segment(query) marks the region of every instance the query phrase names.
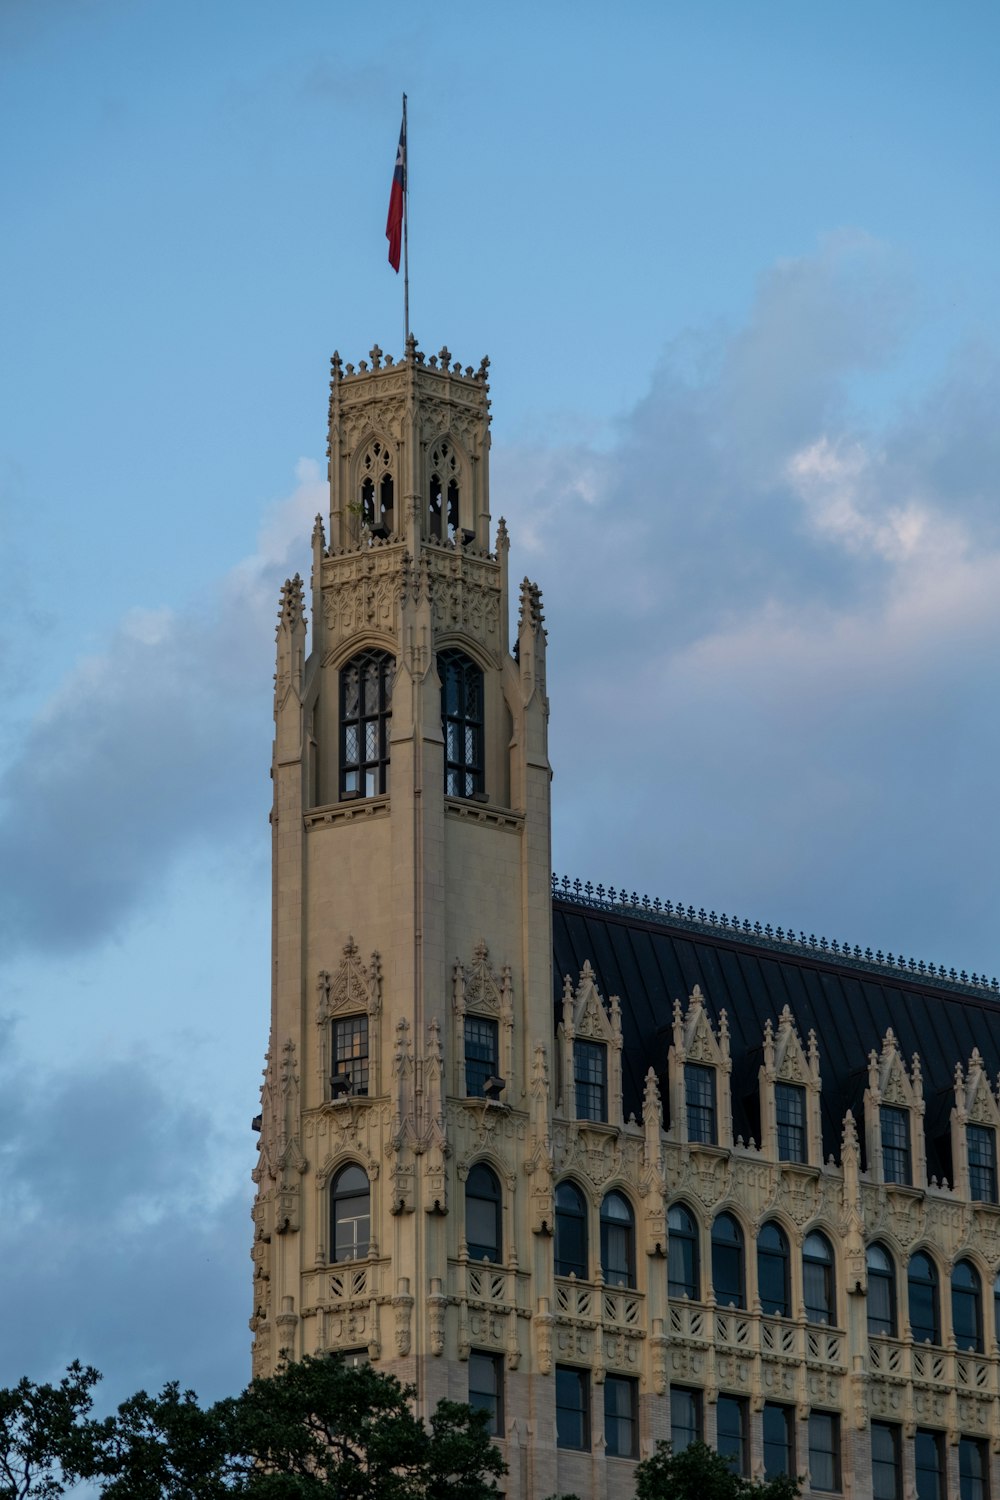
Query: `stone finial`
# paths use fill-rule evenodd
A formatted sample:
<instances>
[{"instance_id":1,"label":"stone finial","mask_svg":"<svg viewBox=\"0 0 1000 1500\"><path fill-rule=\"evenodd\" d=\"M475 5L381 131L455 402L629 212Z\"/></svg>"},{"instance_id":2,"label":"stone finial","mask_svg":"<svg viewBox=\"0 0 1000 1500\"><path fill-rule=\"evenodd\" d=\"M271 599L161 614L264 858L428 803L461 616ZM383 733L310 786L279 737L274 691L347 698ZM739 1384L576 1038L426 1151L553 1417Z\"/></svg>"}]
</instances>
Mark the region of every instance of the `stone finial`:
<instances>
[{"instance_id":1,"label":"stone finial","mask_svg":"<svg viewBox=\"0 0 1000 1500\"><path fill-rule=\"evenodd\" d=\"M479 367L475 377L478 380L485 382L487 379L488 372L490 365L490 361L488 356L483 356Z\"/></svg>"},{"instance_id":2,"label":"stone finial","mask_svg":"<svg viewBox=\"0 0 1000 1500\"><path fill-rule=\"evenodd\" d=\"M304 620L304 592L302 577L297 572L293 578L285 580L280 593L279 618L280 625L290 628Z\"/></svg>"},{"instance_id":3,"label":"stone finial","mask_svg":"<svg viewBox=\"0 0 1000 1500\"><path fill-rule=\"evenodd\" d=\"M331 373L331 384L337 382L342 376L342 361L338 351L335 351L330 361Z\"/></svg>"},{"instance_id":4,"label":"stone finial","mask_svg":"<svg viewBox=\"0 0 1000 1500\"><path fill-rule=\"evenodd\" d=\"M381 367L382 355L383 352L376 342L370 351L370 357L373 370L377 370Z\"/></svg>"},{"instance_id":5,"label":"stone finial","mask_svg":"<svg viewBox=\"0 0 1000 1500\"><path fill-rule=\"evenodd\" d=\"M519 626L522 630L526 627L536 633L542 628L544 621L541 590L525 576L521 584Z\"/></svg>"},{"instance_id":6,"label":"stone finial","mask_svg":"<svg viewBox=\"0 0 1000 1500\"><path fill-rule=\"evenodd\" d=\"M509 547L509 537L506 525L505 518L501 516L498 523L496 534L496 547L498 553L505 550Z\"/></svg>"},{"instance_id":7,"label":"stone finial","mask_svg":"<svg viewBox=\"0 0 1000 1500\"><path fill-rule=\"evenodd\" d=\"M321 547L325 545L325 533L323 521L321 514L317 513L315 518L312 536L312 540L314 544L318 543Z\"/></svg>"},{"instance_id":8,"label":"stone finial","mask_svg":"<svg viewBox=\"0 0 1000 1500\"><path fill-rule=\"evenodd\" d=\"M417 355L417 338L411 333L406 336L404 359L408 362L413 362Z\"/></svg>"},{"instance_id":9,"label":"stone finial","mask_svg":"<svg viewBox=\"0 0 1000 1500\"><path fill-rule=\"evenodd\" d=\"M646 1074L643 1098L643 1117L644 1123L648 1124L652 1121L659 1125L661 1117L661 1100L655 1071L651 1065Z\"/></svg>"},{"instance_id":10,"label":"stone finial","mask_svg":"<svg viewBox=\"0 0 1000 1500\"><path fill-rule=\"evenodd\" d=\"M449 364L451 359L451 352L446 345L443 345L438 355L442 368L447 370Z\"/></svg>"}]
</instances>

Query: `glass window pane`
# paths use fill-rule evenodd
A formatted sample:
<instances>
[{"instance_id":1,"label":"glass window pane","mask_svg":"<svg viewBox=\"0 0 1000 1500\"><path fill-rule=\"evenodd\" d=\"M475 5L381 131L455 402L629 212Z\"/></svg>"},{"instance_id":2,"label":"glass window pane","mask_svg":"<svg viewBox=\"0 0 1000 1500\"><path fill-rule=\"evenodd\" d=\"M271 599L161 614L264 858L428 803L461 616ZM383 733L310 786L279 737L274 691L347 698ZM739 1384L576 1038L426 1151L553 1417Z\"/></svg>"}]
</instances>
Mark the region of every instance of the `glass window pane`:
<instances>
[{"instance_id":1,"label":"glass window pane","mask_svg":"<svg viewBox=\"0 0 1000 1500\"><path fill-rule=\"evenodd\" d=\"M944 1477L944 1448L941 1433L918 1429L914 1439L914 1458L916 1493L916 1500L945 1500Z\"/></svg>"},{"instance_id":2,"label":"glass window pane","mask_svg":"<svg viewBox=\"0 0 1000 1500\"><path fill-rule=\"evenodd\" d=\"M809 1415L809 1472L811 1489L821 1491L835 1491L840 1489L839 1461L840 1444L839 1437L839 1419L837 1414L813 1411Z\"/></svg>"},{"instance_id":3,"label":"glass window pane","mask_svg":"<svg viewBox=\"0 0 1000 1500\"><path fill-rule=\"evenodd\" d=\"M556 1366L556 1409L557 1443L560 1447L583 1450L589 1448L589 1377L585 1371L567 1367Z\"/></svg>"},{"instance_id":4,"label":"glass window pane","mask_svg":"<svg viewBox=\"0 0 1000 1500\"><path fill-rule=\"evenodd\" d=\"M748 1472L747 1457L747 1405L744 1399L720 1394L717 1401L717 1451L728 1459L735 1473L744 1475Z\"/></svg>"},{"instance_id":5,"label":"glass window pane","mask_svg":"<svg viewBox=\"0 0 1000 1500\"><path fill-rule=\"evenodd\" d=\"M484 1097L486 1080L491 1076L499 1076L498 1049L498 1022L485 1018L466 1016L464 1026L466 1091L468 1097Z\"/></svg>"},{"instance_id":6,"label":"glass window pane","mask_svg":"<svg viewBox=\"0 0 1000 1500\"><path fill-rule=\"evenodd\" d=\"M638 1448L637 1417L637 1383L631 1378L607 1375L605 1381L604 1395L605 1405L605 1435L606 1451L610 1456L631 1457L637 1456Z\"/></svg>"},{"instance_id":7,"label":"glass window pane","mask_svg":"<svg viewBox=\"0 0 1000 1500\"><path fill-rule=\"evenodd\" d=\"M911 1170L909 1113L906 1109L890 1106L882 1106L880 1110L880 1126L884 1181L893 1183L910 1184L912 1180Z\"/></svg>"},{"instance_id":8,"label":"glass window pane","mask_svg":"<svg viewBox=\"0 0 1000 1500\"><path fill-rule=\"evenodd\" d=\"M780 1082L775 1085L775 1093L778 1153L779 1159L795 1162L804 1162L806 1158L805 1089L798 1085Z\"/></svg>"},{"instance_id":9,"label":"glass window pane","mask_svg":"<svg viewBox=\"0 0 1000 1500\"><path fill-rule=\"evenodd\" d=\"M715 1069L690 1062L684 1067L688 1139L693 1142L715 1144L717 1140L715 1078Z\"/></svg>"},{"instance_id":10,"label":"glass window pane","mask_svg":"<svg viewBox=\"0 0 1000 1500\"><path fill-rule=\"evenodd\" d=\"M989 1500L988 1463L986 1446L981 1440L965 1437L961 1437L959 1444L960 1500Z\"/></svg>"},{"instance_id":11,"label":"glass window pane","mask_svg":"<svg viewBox=\"0 0 1000 1500\"><path fill-rule=\"evenodd\" d=\"M562 1276L574 1275L579 1279L588 1279L587 1240L587 1226L585 1201L579 1191L572 1183L565 1182L557 1185L555 1202L555 1274Z\"/></svg>"},{"instance_id":12,"label":"glass window pane","mask_svg":"<svg viewBox=\"0 0 1000 1500\"><path fill-rule=\"evenodd\" d=\"M871 1429L873 1490L873 1500L899 1500L900 1492L899 1432L897 1428L873 1421Z\"/></svg>"},{"instance_id":13,"label":"glass window pane","mask_svg":"<svg viewBox=\"0 0 1000 1500\"><path fill-rule=\"evenodd\" d=\"M742 1235L736 1222L729 1214L722 1214L715 1220L712 1233L712 1283L716 1302L721 1307L734 1306L740 1308L745 1307L745 1292Z\"/></svg>"},{"instance_id":14,"label":"glass window pane","mask_svg":"<svg viewBox=\"0 0 1000 1500\"><path fill-rule=\"evenodd\" d=\"M682 1205L673 1205L668 1213L668 1296L672 1298L686 1297L692 1300L700 1300L700 1288L696 1226L693 1218Z\"/></svg>"},{"instance_id":15,"label":"glass window pane","mask_svg":"<svg viewBox=\"0 0 1000 1500\"><path fill-rule=\"evenodd\" d=\"M995 1134L992 1128L970 1124L966 1128L970 1182L970 1195L973 1200L997 1203L997 1180Z\"/></svg>"},{"instance_id":16,"label":"glass window pane","mask_svg":"<svg viewBox=\"0 0 1000 1500\"><path fill-rule=\"evenodd\" d=\"M770 1480L784 1474L794 1476L794 1436L792 1408L772 1403L765 1403L763 1414L763 1447L765 1478Z\"/></svg>"},{"instance_id":17,"label":"glass window pane","mask_svg":"<svg viewBox=\"0 0 1000 1500\"><path fill-rule=\"evenodd\" d=\"M769 1223L762 1226L758 1236L757 1260L758 1264L758 1292L764 1313L773 1316L789 1316L789 1301L788 1246L784 1235L777 1225Z\"/></svg>"},{"instance_id":18,"label":"glass window pane","mask_svg":"<svg viewBox=\"0 0 1000 1500\"><path fill-rule=\"evenodd\" d=\"M499 1356L472 1350L469 1357L469 1406L489 1412L490 1421L486 1429L491 1436L503 1435L502 1396L502 1363Z\"/></svg>"},{"instance_id":19,"label":"glass window pane","mask_svg":"<svg viewBox=\"0 0 1000 1500\"><path fill-rule=\"evenodd\" d=\"M679 1452L702 1438L700 1393L678 1387L671 1387L670 1396L671 1418L671 1442L674 1453Z\"/></svg>"}]
</instances>

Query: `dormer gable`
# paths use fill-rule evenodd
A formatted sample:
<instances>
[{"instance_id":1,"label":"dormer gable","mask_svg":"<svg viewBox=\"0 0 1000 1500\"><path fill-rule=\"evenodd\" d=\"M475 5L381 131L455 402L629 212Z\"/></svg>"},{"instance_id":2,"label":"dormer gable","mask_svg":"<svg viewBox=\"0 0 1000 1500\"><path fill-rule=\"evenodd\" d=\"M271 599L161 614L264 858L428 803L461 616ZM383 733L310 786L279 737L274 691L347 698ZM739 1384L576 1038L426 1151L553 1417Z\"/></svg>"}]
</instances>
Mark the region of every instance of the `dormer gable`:
<instances>
[{"instance_id":1,"label":"dormer gable","mask_svg":"<svg viewBox=\"0 0 1000 1500\"><path fill-rule=\"evenodd\" d=\"M1000 1107L997 1095L992 1088L979 1049L974 1047L966 1072L959 1063L955 1070L955 1105L951 1114L951 1131L955 1190L964 1197L983 1202L998 1203L997 1142L1000 1129Z\"/></svg>"},{"instance_id":2,"label":"dormer gable","mask_svg":"<svg viewBox=\"0 0 1000 1500\"><path fill-rule=\"evenodd\" d=\"M720 1011L718 1033L713 1027L705 1007L705 997L696 983L684 1011L678 998L674 1000L672 1030L673 1040L668 1053L668 1091L670 1103L670 1124L668 1133L673 1139L687 1142L693 1139L689 1116L689 1089L696 1076L713 1084L716 1116L715 1145L731 1148L733 1143L730 1083L731 1064L728 1019L725 1010Z\"/></svg>"},{"instance_id":3,"label":"dormer gable","mask_svg":"<svg viewBox=\"0 0 1000 1500\"><path fill-rule=\"evenodd\" d=\"M868 1085L864 1097L864 1116L868 1169L876 1182L907 1183L922 1189L927 1183L924 1123L925 1106L919 1057L915 1053L908 1071L892 1027L885 1033L880 1054L873 1051L869 1054Z\"/></svg>"},{"instance_id":4,"label":"dormer gable","mask_svg":"<svg viewBox=\"0 0 1000 1500\"><path fill-rule=\"evenodd\" d=\"M559 1053L562 1065L560 1111L572 1118L601 1118L614 1125L622 1125L622 1091L621 1068L622 1039L620 998L613 995L607 1007L596 986L596 978L589 960L585 960L575 992L569 975L565 976L561 1020L558 1030ZM602 1116L580 1112L578 1083L585 1089L586 1085L580 1070L588 1064L594 1068L593 1089L598 1089L597 1071L602 1053L604 1061L604 1085L607 1104Z\"/></svg>"},{"instance_id":5,"label":"dormer gable","mask_svg":"<svg viewBox=\"0 0 1000 1500\"><path fill-rule=\"evenodd\" d=\"M498 1070L507 1083L507 1098L514 1097L514 1051L513 1047L514 999L511 968L506 964L498 971L491 966L486 941L480 937L474 946L472 964L464 965L457 957L453 967L453 1010L455 1030L453 1085L459 1098L468 1096L466 1072L465 1024L467 1016L479 1017L496 1028Z\"/></svg>"},{"instance_id":6,"label":"dormer gable","mask_svg":"<svg viewBox=\"0 0 1000 1500\"><path fill-rule=\"evenodd\" d=\"M765 1025L762 1066L759 1071L762 1152L771 1158L802 1163L818 1167L822 1165L821 1082L818 1047L815 1032L810 1029L806 1049L802 1044L790 1008L785 1004L779 1017L776 1032L769 1018Z\"/></svg>"},{"instance_id":7,"label":"dormer gable","mask_svg":"<svg viewBox=\"0 0 1000 1500\"><path fill-rule=\"evenodd\" d=\"M337 1069L334 1054L334 1033L338 1020L354 1016L366 1018L366 1039L369 1082L367 1091L370 1096L379 1093L382 1086L380 1067L380 1019L382 1004L382 979L380 954L374 951L367 966L363 963L352 935L343 946L340 963L334 972L320 970L317 979L316 1021L318 1030L317 1062L319 1073L319 1097L326 1101L333 1097L331 1080Z\"/></svg>"}]
</instances>

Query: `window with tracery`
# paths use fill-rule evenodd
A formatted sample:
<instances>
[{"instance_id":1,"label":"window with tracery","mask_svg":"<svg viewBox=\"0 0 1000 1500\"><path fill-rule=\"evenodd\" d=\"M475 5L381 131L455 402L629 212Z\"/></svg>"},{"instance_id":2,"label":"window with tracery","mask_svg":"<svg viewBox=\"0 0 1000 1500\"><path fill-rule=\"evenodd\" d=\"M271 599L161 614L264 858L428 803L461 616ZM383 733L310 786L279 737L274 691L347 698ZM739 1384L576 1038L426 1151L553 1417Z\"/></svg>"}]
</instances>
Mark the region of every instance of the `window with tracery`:
<instances>
[{"instance_id":1,"label":"window with tracery","mask_svg":"<svg viewBox=\"0 0 1000 1500\"><path fill-rule=\"evenodd\" d=\"M469 798L475 797L483 792L484 692L483 674L480 668L460 650L450 649L438 655L438 669L442 687L442 716L445 745L445 790L448 795Z\"/></svg>"},{"instance_id":2,"label":"window with tracery","mask_svg":"<svg viewBox=\"0 0 1000 1500\"><path fill-rule=\"evenodd\" d=\"M333 1181L331 1189L331 1224L332 1258L334 1262L353 1261L367 1257L370 1243L370 1181L362 1166L351 1163L342 1168Z\"/></svg>"},{"instance_id":3,"label":"window with tracery","mask_svg":"<svg viewBox=\"0 0 1000 1500\"><path fill-rule=\"evenodd\" d=\"M460 469L453 446L448 439L442 439L432 450L430 458L429 505L429 537L434 540L455 540L459 532Z\"/></svg>"},{"instance_id":4,"label":"window with tracery","mask_svg":"<svg viewBox=\"0 0 1000 1500\"><path fill-rule=\"evenodd\" d=\"M388 790L389 734L391 715L391 696L395 665L394 659L385 652L373 650L361 653L345 664L340 674L340 797L367 797L382 794Z\"/></svg>"},{"instance_id":5,"label":"window with tracery","mask_svg":"<svg viewBox=\"0 0 1000 1500\"><path fill-rule=\"evenodd\" d=\"M387 536L394 531L394 483L391 465L391 452L383 441L376 439L369 444L361 459L359 467L360 489L359 499L362 522L374 533Z\"/></svg>"}]
</instances>

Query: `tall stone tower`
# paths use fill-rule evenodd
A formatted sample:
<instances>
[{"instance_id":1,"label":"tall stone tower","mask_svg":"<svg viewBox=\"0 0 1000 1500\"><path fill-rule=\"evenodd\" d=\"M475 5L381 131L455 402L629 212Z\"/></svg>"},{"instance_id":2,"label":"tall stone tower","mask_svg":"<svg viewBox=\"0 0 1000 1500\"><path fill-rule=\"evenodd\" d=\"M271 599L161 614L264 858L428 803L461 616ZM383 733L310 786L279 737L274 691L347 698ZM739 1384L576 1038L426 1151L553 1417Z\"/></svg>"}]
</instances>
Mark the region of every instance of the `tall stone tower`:
<instances>
[{"instance_id":1,"label":"tall stone tower","mask_svg":"<svg viewBox=\"0 0 1000 1500\"><path fill-rule=\"evenodd\" d=\"M427 358L411 336L400 363L377 348L356 368L333 356L329 414L330 531L318 517L313 534L309 647L304 587L297 576L283 587L278 625L273 772L273 958L271 1032L263 1092L255 1222L254 1371L272 1373L281 1357L335 1350L366 1359L416 1385L422 1411L444 1396L466 1401L473 1383L505 1382L507 1422L528 1409L531 1354L527 1325L535 1254L551 1259L548 1065L552 1034L550 815L545 648L539 589L524 581L514 653L510 649L506 528L490 516L488 362L463 369L446 350Z\"/></svg>"}]
</instances>

